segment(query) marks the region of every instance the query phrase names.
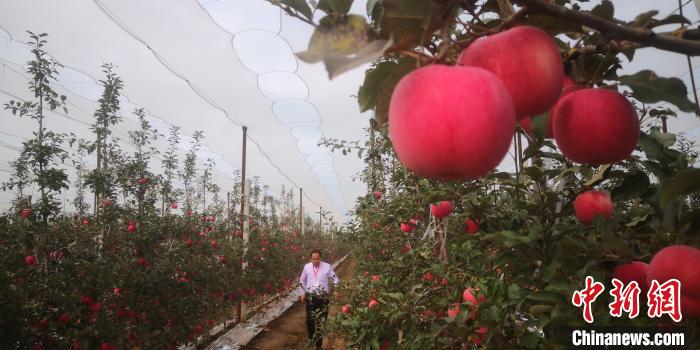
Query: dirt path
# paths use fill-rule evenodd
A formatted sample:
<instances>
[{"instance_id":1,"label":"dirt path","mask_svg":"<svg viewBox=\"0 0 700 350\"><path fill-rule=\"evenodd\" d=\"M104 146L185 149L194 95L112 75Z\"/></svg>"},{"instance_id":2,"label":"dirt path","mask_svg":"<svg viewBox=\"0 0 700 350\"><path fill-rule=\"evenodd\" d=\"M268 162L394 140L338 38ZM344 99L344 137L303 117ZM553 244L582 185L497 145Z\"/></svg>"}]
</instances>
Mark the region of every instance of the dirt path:
<instances>
[{"instance_id":1,"label":"dirt path","mask_svg":"<svg viewBox=\"0 0 700 350\"><path fill-rule=\"evenodd\" d=\"M268 324L268 331L263 331L250 342L243 350L275 350L279 349L300 350L306 349L307 336L305 320L305 306L297 302L279 318ZM348 281L351 277L355 266L353 257L349 257L336 271L342 281ZM324 338L323 349L328 350L345 349L343 340L335 337L331 334L327 334ZM329 319L333 318L338 312L338 307L331 303L331 307L329 311Z\"/></svg>"}]
</instances>

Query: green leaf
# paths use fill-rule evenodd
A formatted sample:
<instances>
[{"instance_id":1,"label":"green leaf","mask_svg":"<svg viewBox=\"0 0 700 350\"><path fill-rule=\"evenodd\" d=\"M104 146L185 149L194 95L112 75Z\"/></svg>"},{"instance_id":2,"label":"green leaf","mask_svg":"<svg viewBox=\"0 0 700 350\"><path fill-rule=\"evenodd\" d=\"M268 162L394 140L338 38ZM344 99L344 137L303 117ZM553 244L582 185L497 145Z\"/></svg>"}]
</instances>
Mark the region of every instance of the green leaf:
<instances>
[{"instance_id":1,"label":"green leaf","mask_svg":"<svg viewBox=\"0 0 700 350\"><path fill-rule=\"evenodd\" d=\"M320 0L318 4L317 9L325 12L328 14L347 14L352 6L354 0Z\"/></svg>"},{"instance_id":2,"label":"green leaf","mask_svg":"<svg viewBox=\"0 0 700 350\"><path fill-rule=\"evenodd\" d=\"M549 111L532 118L532 126L534 134L537 139L545 139L547 135L548 131L548 126L550 115Z\"/></svg>"},{"instance_id":3,"label":"green leaf","mask_svg":"<svg viewBox=\"0 0 700 350\"><path fill-rule=\"evenodd\" d=\"M610 170L611 166L610 164L607 164L600 166L597 173L588 181L583 185L587 187L593 186L598 183L603 181L609 170Z\"/></svg>"},{"instance_id":4,"label":"green leaf","mask_svg":"<svg viewBox=\"0 0 700 350\"><path fill-rule=\"evenodd\" d=\"M613 18L614 14L614 7L611 1L607 0L605 0L599 5L595 6L591 12L592 14L596 16L607 20L611 20Z\"/></svg>"},{"instance_id":5,"label":"green leaf","mask_svg":"<svg viewBox=\"0 0 700 350\"><path fill-rule=\"evenodd\" d=\"M499 241L507 247L511 247L523 244L529 244L532 240L531 236L519 234L513 231L499 231L501 232L492 233L484 236L481 240L494 241Z\"/></svg>"},{"instance_id":6,"label":"green leaf","mask_svg":"<svg viewBox=\"0 0 700 350\"><path fill-rule=\"evenodd\" d=\"M661 208L666 208L670 202L680 196L695 192L700 190L700 169L692 168L679 173L670 180L663 188L660 198L660 202Z\"/></svg>"},{"instance_id":7,"label":"green leaf","mask_svg":"<svg viewBox=\"0 0 700 350\"><path fill-rule=\"evenodd\" d=\"M677 78L668 78L658 77L652 70L643 70L632 75L620 76L619 81L623 84L628 86L633 90L632 97L644 103L655 103L665 101L673 104L683 111L688 112L694 112L695 106L688 98L688 92L685 85L681 79Z\"/></svg>"},{"instance_id":8,"label":"green leaf","mask_svg":"<svg viewBox=\"0 0 700 350\"><path fill-rule=\"evenodd\" d=\"M338 56L334 55L328 56L324 59L326 69L329 75L329 79L333 79L343 73L380 58L388 48L392 46L393 40L376 40L369 43L357 52L355 54L344 56Z\"/></svg>"},{"instance_id":9,"label":"green leaf","mask_svg":"<svg viewBox=\"0 0 700 350\"><path fill-rule=\"evenodd\" d=\"M646 26L651 22L653 17L659 13L660 12L656 10L653 10L640 14L636 17L634 21L630 22L631 25L637 27L642 27Z\"/></svg>"},{"instance_id":10,"label":"green leaf","mask_svg":"<svg viewBox=\"0 0 700 350\"><path fill-rule=\"evenodd\" d=\"M306 18L313 21L313 13L311 8L305 0L283 0L282 3L299 12ZM273 4L277 1L271 1Z\"/></svg>"},{"instance_id":11,"label":"green leaf","mask_svg":"<svg viewBox=\"0 0 700 350\"><path fill-rule=\"evenodd\" d=\"M332 16L327 16L321 19L319 26L315 30L311 37L307 50L296 54L303 61L309 63L315 63L320 61L329 56L342 56L356 53L369 42L368 34L369 26L364 17L357 15L351 15L342 17Z\"/></svg>"},{"instance_id":12,"label":"green leaf","mask_svg":"<svg viewBox=\"0 0 700 350\"><path fill-rule=\"evenodd\" d=\"M379 126L382 126L386 124L388 120L388 112L390 100L396 85L404 76L417 68L415 58L403 57L397 62L397 65L393 68L391 72L381 85L377 93L377 97L375 111L375 118Z\"/></svg>"},{"instance_id":13,"label":"green leaf","mask_svg":"<svg viewBox=\"0 0 700 350\"><path fill-rule=\"evenodd\" d=\"M377 95L380 89L381 84L385 81L397 64L397 62L388 61L382 62L372 67L365 72L365 77L364 82L360 87L358 93L358 102L360 106L360 112L364 112L375 107L376 105Z\"/></svg>"},{"instance_id":14,"label":"green leaf","mask_svg":"<svg viewBox=\"0 0 700 350\"><path fill-rule=\"evenodd\" d=\"M424 35L426 33L433 11L433 1L429 0L383 0L381 4L383 9L381 21L381 31L380 33L383 38L393 38L395 42L396 47L404 48L413 47L425 40Z\"/></svg>"},{"instance_id":15,"label":"green leaf","mask_svg":"<svg viewBox=\"0 0 700 350\"><path fill-rule=\"evenodd\" d=\"M650 183L648 176L643 171L638 171L627 175L626 175L620 185L612 190L611 195L613 201L627 200L639 197L648 190Z\"/></svg>"},{"instance_id":16,"label":"green leaf","mask_svg":"<svg viewBox=\"0 0 700 350\"><path fill-rule=\"evenodd\" d=\"M656 27L669 24L682 24L691 25L691 23L688 19L683 16L679 14L673 14L661 20L655 21L653 22L653 26Z\"/></svg>"}]
</instances>

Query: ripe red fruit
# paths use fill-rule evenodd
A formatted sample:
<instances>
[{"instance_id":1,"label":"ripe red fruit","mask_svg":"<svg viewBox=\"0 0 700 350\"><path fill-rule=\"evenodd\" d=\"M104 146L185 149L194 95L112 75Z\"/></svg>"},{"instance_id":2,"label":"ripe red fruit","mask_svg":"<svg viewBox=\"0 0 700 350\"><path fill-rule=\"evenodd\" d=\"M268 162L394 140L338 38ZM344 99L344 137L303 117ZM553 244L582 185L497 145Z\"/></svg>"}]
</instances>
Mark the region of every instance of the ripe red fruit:
<instances>
[{"instance_id":1,"label":"ripe red fruit","mask_svg":"<svg viewBox=\"0 0 700 350\"><path fill-rule=\"evenodd\" d=\"M442 201L438 203L436 204L438 205L432 204L430 206L430 210L432 215L437 218L443 218L447 216L451 213L453 209L452 205L450 201Z\"/></svg>"},{"instance_id":2,"label":"ripe red fruit","mask_svg":"<svg viewBox=\"0 0 700 350\"><path fill-rule=\"evenodd\" d=\"M178 207L178 203L176 202L172 202L171 204L171 208L173 209L177 209Z\"/></svg>"},{"instance_id":3,"label":"ripe red fruit","mask_svg":"<svg viewBox=\"0 0 700 350\"><path fill-rule=\"evenodd\" d=\"M484 69L473 67L452 67L435 64L420 68L408 74L397 84L390 101L388 125L393 147L404 166L419 176L448 180L461 180L474 179L485 175L498 165L508 151L515 123L514 110L511 97L500 79Z\"/></svg>"},{"instance_id":4,"label":"ripe red fruit","mask_svg":"<svg viewBox=\"0 0 700 350\"><path fill-rule=\"evenodd\" d=\"M127 228L128 232L136 232L137 230L137 225L134 223L130 223Z\"/></svg>"},{"instance_id":5,"label":"ripe red fruit","mask_svg":"<svg viewBox=\"0 0 700 350\"><path fill-rule=\"evenodd\" d=\"M468 303L475 307L487 300L486 299L485 295L480 295L478 299L474 296L474 289L470 288L466 288L463 292L463 300Z\"/></svg>"},{"instance_id":6,"label":"ripe red fruit","mask_svg":"<svg viewBox=\"0 0 700 350\"><path fill-rule=\"evenodd\" d=\"M94 303L94 299L90 296L85 295L87 296L81 296L81 303L88 306L93 304Z\"/></svg>"},{"instance_id":7,"label":"ripe red fruit","mask_svg":"<svg viewBox=\"0 0 700 350\"><path fill-rule=\"evenodd\" d=\"M401 223L400 226L401 231L406 232L404 233L409 233L413 231L415 227L415 226L405 223Z\"/></svg>"},{"instance_id":8,"label":"ripe red fruit","mask_svg":"<svg viewBox=\"0 0 700 350\"><path fill-rule=\"evenodd\" d=\"M430 272L428 272L424 274L422 278L423 278L424 281L429 282L433 280L433 274Z\"/></svg>"},{"instance_id":9,"label":"ripe red fruit","mask_svg":"<svg viewBox=\"0 0 700 350\"><path fill-rule=\"evenodd\" d=\"M489 328L485 327L481 327L475 330L475 334L472 336L470 336L469 340L476 345L479 346L486 340L488 331L489 331Z\"/></svg>"},{"instance_id":10,"label":"ripe red fruit","mask_svg":"<svg viewBox=\"0 0 700 350\"><path fill-rule=\"evenodd\" d=\"M89 219L83 219L82 222L83 225L89 225L90 223Z\"/></svg>"},{"instance_id":11,"label":"ripe red fruit","mask_svg":"<svg viewBox=\"0 0 700 350\"><path fill-rule=\"evenodd\" d=\"M650 262L646 279L648 284L653 280L657 280L660 284L672 279L676 279L681 282L681 293L682 295L700 302L700 267L700 249L685 245L674 245L662 249L656 253ZM682 303L683 311L685 309Z\"/></svg>"},{"instance_id":12,"label":"ripe red fruit","mask_svg":"<svg viewBox=\"0 0 700 350\"><path fill-rule=\"evenodd\" d=\"M113 345L107 342L103 342L101 345L101 350L116 350L116 346Z\"/></svg>"},{"instance_id":13,"label":"ripe red fruit","mask_svg":"<svg viewBox=\"0 0 700 350\"><path fill-rule=\"evenodd\" d=\"M139 184L144 185L148 183L148 178L146 177L142 177L138 180Z\"/></svg>"},{"instance_id":14,"label":"ripe red fruit","mask_svg":"<svg viewBox=\"0 0 700 350\"><path fill-rule=\"evenodd\" d=\"M628 158L638 143L640 127L636 111L627 99L620 93L605 89L582 89L571 93L562 98L557 104L552 113L555 139L562 153L569 159L575 162L596 165L613 163Z\"/></svg>"},{"instance_id":15,"label":"ripe red fruit","mask_svg":"<svg viewBox=\"0 0 700 350\"><path fill-rule=\"evenodd\" d=\"M90 305L90 310L94 312L98 312L100 311L102 306L101 303L92 303L94 304Z\"/></svg>"},{"instance_id":16,"label":"ripe red fruit","mask_svg":"<svg viewBox=\"0 0 700 350\"><path fill-rule=\"evenodd\" d=\"M575 81L569 77L565 77L563 83L563 88L562 93L555 104L549 111L547 116L547 129L546 133L545 138L550 139L554 137L554 129L553 125L554 121L553 115L552 113L556 106L563 98L565 96L574 91L583 89L586 87L579 85L577 85ZM532 122L535 120L529 116L520 120L519 123L523 128L530 136L534 136L534 130L533 132Z\"/></svg>"},{"instance_id":17,"label":"ripe red fruit","mask_svg":"<svg viewBox=\"0 0 700 350\"><path fill-rule=\"evenodd\" d=\"M368 304L368 309L373 309L378 307L379 306L379 302L375 299L371 299Z\"/></svg>"},{"instance_id":18,"label":"ripe red fruit","mask_svg":"<svg viewBox=\"0 0 700 350\"><path fill-rule=\"evenodd\" d=\"M218 244L216 240L211 240L210 243L211 248L214 249L218 249Z\"/></svg>"},{"instance_id":19,"label":"ripe red fruit","mask_svg":"<svg viewBox=\"0 0 700 350\"><path fill-rule=\"evenodd\" d=\"M374 191L373 194L374 198L378 200L382 198L382 192L378 191Z\"/></svg>"},{"instance_id":20,"label":"ripe red fruit","mask_svg":"<svg viewBox=\"0 0 700 350\"><path fill-rule=\"evenodd\" d=\"M146 267L149 263L147 259L142 257L136 260L136 263L141 266Z\"/></svg>"},{"instance_id":21,"label":"ripe red fruit","mask_svg":"<svg viewBox=\"0 0 700 350\"><path fill-rule=\"evenodd\" d=\"M449 317L455 317L459 314L460 310L460 304L454 303L456 304L452 304L448 309L447 313Z\"/></svg>"},{"instance_id":22,"label":"ripe red fruit","mask_svg":"<svg viewBox=\"0 0 700 350\"><path fill-rule=\"evenodd\" d=\"M466 232L472 234L478 232L479 228L479 222L472 219L467 219L465 222L466 228Z\"/></svg>"},{"instance_id":23,"label":"ripe red fruit","mask_svg":"<svg viewBox=\"0 0 700 350\"><path fill-rule=\"evenodd\" d=\"M114 295L118 295L117 296L121 295L122 291L122 289L120 288L114 288L113 291Z\"/></svg>"},{"instance_id":24,"label":"ripe red fruit","mask_svg":"<svg viewBox=\"0 0 700 350\"><path fill-rule=\"evenodd\" d=\"M62 313L58 318L58 322L64 325L70 323L70 315L67 313Z\"/></svg>"},{"instance_id":25,"label":"ripe red fruit","mask_svg":"<svg viewBox=\"0 0 700 350\"><path fill-rule=\"evenodd\" d=\"M198 324L194 326L193 332L196 334L201 334L203 330L203 327L200 325Z\"/></svg>"},{"instance_id":26,"label":"ripe red fruit","mask_svg":"<svg viewBox=\"0 0 700 350\"><path fill-rule=\"evenodd\" d=\"M227 263L226 262L226 257L224 256L219 256L219 262L223 264Z\"/></svg>"},{"instance_id":27,"label":"ripe red fruit","mask_svg":"<svg viewBox=\"0 0 700 350\"><path fill-rule=\"evenodd\" d=\"M529 116L519 120L518 123L522 128L528 135L533 136L534 134L532 123L532 118Z\"/></svg>"},{"instance_id":28,"label":"ripe red fruit","mask_svg":"<svg viewBox=\"0 0 700 350\"><path fill-rule=\"evenodd\" d=\"M102 200L102 204L104 207L108 207L112 205L113 203L112 199L106 198Z\"/></svg>"},{"instance_id":29,"label":"ripe red fruit","mask_svg":"<svg viewBox=\"0 0 700 350\"><path fill-rule=\"evenodd\" d=\"M341 309L342 313L347 314L350 312L350 306L346 304L347 305L344 305Z\"/></svg>"},{"instance_id":30,"label":"ripe red fruit","mask_svg":"<svg viewBox=\"0 0 700 350\"><path fill-rule=\"evenodd\" d=\"M36 264L37 260L37 257L34 255L30 255L25 257L25 263L28 267L29 266Z\"/></svg>"},{"instance_id":31,"label":"ripe red fruit","mask_svg":"<svg viewBox=\"0 0 700 350\"><path fill-rule=\"evenodd\" d=\"M650 266L646 263L638 261L633 261L628 263L617 266L612 274L612 278L616 278L626 285L633 281L636 281L641 290L642 295L646 294L648 290L648 285L646 281L646 277L649 267Z\"/></svg>"},{"instance_id":32,"label":"ripe red fruit","mask_svg":"<svg viewBox=\"0 0 700 350\"><path fill-rule=\"evenodd\" d=\"M591 191L587 191L578 195L575 200L574 203L575 214L581 223L588 225L592 223L594 217L600 215L604 216L605 218L609 218L612 216L613 204L608 193L603 191L597 191L593 190Z\"/></svg>"},{"instance_id":33,"label":"ripe red fruit","mask_svg":"<svg viewBox=\"0 0 700 350\"><path fill-rule=\"evenodd\" d=\"M191 239L186 239L188 240L185 240L184 244L188 247L191 247L193 242Z\"/></svg>"},{"instance_id":34,"label":"ripe red fruit","mask_svg":"<svg viewBox=\"0 0 700 350\"><path fill-rule=\"evenodd\" d=\"M378 275L372 275L371 278L372 281L375 282L379 280L380 280L380 276Z\"/></svg>"},{"instance_id":35,"label":"ripe red fruit","mask_svg":"<svg viewBox=\"0 0 700 350\"><path fill-rule=\"evenodd\" d=\"M491 72L501 79L512 97L516 116L520 119L530 115L536 115L546 112L556 101L562 91L564 72L561 55L555 43L547 33L537 28L529 26L519 26L475 41L462 52L459 58L459 63L464 66L474 66L483 68Z\"/></svg>"},{"instance_id":36,"label":"ripe red fruit","mask_svg":"<svg viewBox=\"0 0 700 350\"><path fill-rule=\"evenodd\" d=\"M33 211L32 210L31 208L26 208L21 211L21 217L25 219L27 219L31 216Z\"/></svg>"}]
</instances>

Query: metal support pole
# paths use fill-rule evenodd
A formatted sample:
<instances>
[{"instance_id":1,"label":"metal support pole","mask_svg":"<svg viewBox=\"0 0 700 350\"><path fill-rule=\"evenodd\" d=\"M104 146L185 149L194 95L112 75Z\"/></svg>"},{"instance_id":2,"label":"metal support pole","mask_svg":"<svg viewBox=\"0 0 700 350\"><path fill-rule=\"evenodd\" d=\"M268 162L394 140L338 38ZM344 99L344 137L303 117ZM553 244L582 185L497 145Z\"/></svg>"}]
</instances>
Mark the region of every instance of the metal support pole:
<instances>
[{"instance_id":1,"label":"metal support pole","mask_svg":"<svg viewBox=\"0 0 700 350\"><path fill-rule=\"evenodd\" d=\"M244 257L247 250L248 240L248 233L246 229L247 219L247 201L246 166L246 156L247 134L247 126L242 127L243 132L242 145L242 167L241 165L242 172L241 185L242 193L240 223L240 231L242 232L243 248L241 259L241 270L244 271L247 266L247 262L244 261ZM242 302L239 300L237 307L237 320L239 323L245 321L245 311Z\"/></svg>"},{"instance_id":2,"label":"metal support pole","mask_svg":"<svg viewBox=\"0 0 700 350\"><path fill-rule=\"evenodd\" d=\"M319 229L320 234L323 234L323 230L322 215L323 212L322 207L320 207L319 212Z\"/></svg>"},{"instance_id":3,"label":"metal support pole","mask_svg":"<svg viewBox=\"0 0 700 350\"><path fill-rule=\"evenodd\" d=\"M303 237L304 233L304 229L303 210L303 190L304 189L300 188L300 205L299 209L300 229L300 233Z\"/></svg>"}]
</instances>

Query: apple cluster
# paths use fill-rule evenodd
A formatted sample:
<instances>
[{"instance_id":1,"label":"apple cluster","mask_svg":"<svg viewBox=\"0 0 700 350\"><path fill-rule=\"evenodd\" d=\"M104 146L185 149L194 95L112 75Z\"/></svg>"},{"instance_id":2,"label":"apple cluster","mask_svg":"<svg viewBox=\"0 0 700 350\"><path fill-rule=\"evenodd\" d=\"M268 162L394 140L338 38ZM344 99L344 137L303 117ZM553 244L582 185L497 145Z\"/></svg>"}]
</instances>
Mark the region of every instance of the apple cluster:
<instances>
[{"instance_id":1,"label":"apple cluster","mask_svg":"<svg viewBox=\"0 0 700 350\"><path fill-rule=\"evenodd\" d=\"M468 180L484 176L498 165L508 150L517 121L531 133L532 117L549 113L548 136L554 137L562 153L570 160L580 163L598 165L620 161L630 156L638 142L640 127L636 112L625 96L613 90L580 86L565 75L561 55L553 39L542 30L529 26L519 26L476 40L461 53L456 66L434 64L419 68L405 76L397 85L391 98L389 109L389 130L394 150L404 166L419 176L444 180Z\"/></svg>"}]
</instances>

